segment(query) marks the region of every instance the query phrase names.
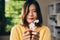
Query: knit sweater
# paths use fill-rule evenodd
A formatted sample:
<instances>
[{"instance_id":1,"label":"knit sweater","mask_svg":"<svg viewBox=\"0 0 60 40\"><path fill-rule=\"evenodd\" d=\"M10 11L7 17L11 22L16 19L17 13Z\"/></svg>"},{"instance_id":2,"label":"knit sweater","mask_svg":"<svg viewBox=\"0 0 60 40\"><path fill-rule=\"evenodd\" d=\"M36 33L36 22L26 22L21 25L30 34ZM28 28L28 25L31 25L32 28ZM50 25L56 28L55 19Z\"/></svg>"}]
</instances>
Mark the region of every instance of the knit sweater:
<instances>
[{"instance_id":1,"label":"knit sweater","mask_svg":"<svg viewBox=\"0 0 60 40\"><path fill-rule=\"evenodd\" d=\"M27 27L25 27L21 25L16 25L12 28L10 36L10 40L22 40L23 36L22 38L22 34L24 31L25 30L30 29ZM35 30L39 31L40 35L39 33L39 40L51 40L51 33L48 27L46 26L42 26L40 27L36 27Z\"/></svg>"}]
</instances>

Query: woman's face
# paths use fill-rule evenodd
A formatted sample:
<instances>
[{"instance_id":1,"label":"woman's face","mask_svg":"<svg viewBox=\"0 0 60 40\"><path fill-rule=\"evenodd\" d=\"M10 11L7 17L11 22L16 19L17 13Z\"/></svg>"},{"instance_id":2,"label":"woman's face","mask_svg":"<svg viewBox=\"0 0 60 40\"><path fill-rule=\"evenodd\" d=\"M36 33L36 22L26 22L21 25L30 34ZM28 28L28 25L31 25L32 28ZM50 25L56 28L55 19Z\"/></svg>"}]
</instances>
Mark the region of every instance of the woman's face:
<instances>
[{"instance_id":1,"label":"woman's face","mask_svg":"<svg viewBox=\"0 0 60 40\"><path fill-rule=\"evenodd\" d=\"M33 20L36 20L37 16L36 8L34 4L31 4L29 8L29 10L26 20L27 18L27 21L29 24L35 21Z\"/></svg>"}]
</instances>

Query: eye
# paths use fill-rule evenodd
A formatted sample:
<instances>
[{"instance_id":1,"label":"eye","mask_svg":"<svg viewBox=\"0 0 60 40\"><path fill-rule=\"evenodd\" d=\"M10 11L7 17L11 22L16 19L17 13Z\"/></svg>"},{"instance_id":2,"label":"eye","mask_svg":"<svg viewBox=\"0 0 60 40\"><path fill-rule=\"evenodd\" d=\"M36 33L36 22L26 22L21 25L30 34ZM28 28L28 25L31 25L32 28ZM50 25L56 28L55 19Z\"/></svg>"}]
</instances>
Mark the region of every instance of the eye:
<instances>
[{"instance_id":1,"label":"eye","mask_svg":"<svg viewBox=\"0 0 60 40\"><path fill-rule=\"evenodd\" d=\"M32 11L35 12L36 12L36 10Z\"/></svg>"}]
</instances>

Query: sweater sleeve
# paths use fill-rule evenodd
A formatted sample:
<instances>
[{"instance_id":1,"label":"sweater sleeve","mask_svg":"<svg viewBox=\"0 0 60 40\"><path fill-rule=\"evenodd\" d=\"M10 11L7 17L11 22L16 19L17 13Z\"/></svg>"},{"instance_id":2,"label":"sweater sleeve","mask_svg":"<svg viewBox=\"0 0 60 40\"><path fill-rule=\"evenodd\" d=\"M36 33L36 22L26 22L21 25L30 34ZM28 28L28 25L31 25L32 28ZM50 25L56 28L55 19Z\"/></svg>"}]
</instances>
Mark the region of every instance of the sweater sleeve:
<instances>
[{"instance_id":1,"label":"sweater sleeve","mask_svg":"<svg viewBox=\"0 0 60 40\"><path fill-rule=\"evenodd\" d=\"M18 32L16 28L17 27L13 27L11 31L10 40L20 40L19 37Z\"/></svg>"},{"instance_id":2,"label":"sweater sleeve","mask_svg":"<svg viewBox=\"0 0 60 40\"><path fill-rule=\"evenodd\" d=\"M43 40L51 40L51 33L49 29L47 28L46 28L44 33L43 36Z\"/></svg>"}]
</instances>

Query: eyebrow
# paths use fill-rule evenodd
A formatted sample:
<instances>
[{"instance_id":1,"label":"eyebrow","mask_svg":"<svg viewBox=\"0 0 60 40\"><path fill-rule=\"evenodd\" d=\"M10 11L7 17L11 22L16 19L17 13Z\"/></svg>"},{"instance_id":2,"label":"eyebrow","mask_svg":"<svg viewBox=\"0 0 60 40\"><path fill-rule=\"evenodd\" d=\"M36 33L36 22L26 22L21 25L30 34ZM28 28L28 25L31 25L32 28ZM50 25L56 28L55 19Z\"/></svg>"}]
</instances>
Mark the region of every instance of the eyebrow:
<instances>
[{"instance_id":1,"label":"eyebrow","mask_svg":"<svg viewBox=\"0 0 60 40\"><path fill-rule=\"evenodd\" d=\"M32 11L36 11L36 9L32 9Z\"/></svg>"}]
</instances>

